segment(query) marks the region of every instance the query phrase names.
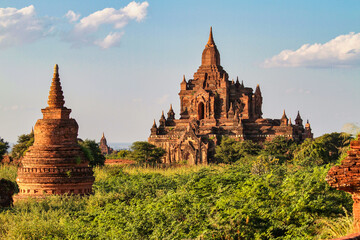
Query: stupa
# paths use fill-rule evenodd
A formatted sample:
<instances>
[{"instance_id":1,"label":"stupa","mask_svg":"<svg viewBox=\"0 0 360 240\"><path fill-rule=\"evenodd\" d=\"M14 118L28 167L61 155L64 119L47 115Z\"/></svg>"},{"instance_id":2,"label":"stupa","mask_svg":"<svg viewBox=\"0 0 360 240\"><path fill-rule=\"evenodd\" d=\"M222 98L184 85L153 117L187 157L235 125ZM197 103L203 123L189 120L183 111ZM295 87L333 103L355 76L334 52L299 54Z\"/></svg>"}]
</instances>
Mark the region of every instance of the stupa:
<instances>
[{"instance_id":1,"label":"stupa","mask_svg":"<svg viewBox=\"0 0 360 240\"><path fill-rule=\"evenodd\" d=\"M92 168L88 166L88 161L79 145L77 141L78 129L78 125L75 119L70 118L71 109L66 108L59 76L57 63L54 68L54 73L48 99L48 107L42 109L43 119L39 119L36 123L34 129L34 144L28 150L21 161L21 165L18 170L18 176L16 180L19 187L19 192L14 198L15 201L29 197L38 198L42 198L48 195L61 194L68 194L85 195L91 193L94 180Z\"/></svg>"}]
</instances>

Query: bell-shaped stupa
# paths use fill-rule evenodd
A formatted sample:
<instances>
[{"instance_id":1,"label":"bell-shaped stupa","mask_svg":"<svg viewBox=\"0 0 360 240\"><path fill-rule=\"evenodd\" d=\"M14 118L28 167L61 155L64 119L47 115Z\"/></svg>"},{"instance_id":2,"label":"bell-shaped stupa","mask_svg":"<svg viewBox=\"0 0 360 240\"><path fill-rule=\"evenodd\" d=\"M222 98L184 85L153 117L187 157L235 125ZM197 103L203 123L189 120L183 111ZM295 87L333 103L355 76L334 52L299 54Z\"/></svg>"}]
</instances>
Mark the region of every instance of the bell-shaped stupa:
<instances>
[{"instance_id":1,"label":"bell-shaped stupa","mask_svg":"<svg viewBox=\"0 0 360 240\"><path fill-rule=\"evenodd\" d=\"M64 98L58 72L58 64L54 68L54 73L48 99L48 107L42 109L43 119L39 119L36 123L34 129L34 144L30 147L21 161L21 167L19 167L17 181L19 188L19 194L14 197L14 201L30 197L41 198L48 195L61 194L68 194L85 195L91 193L94 180L92 168L88 166L89 162L77 141L78 129L78 125L75 120L69 117L71 109L64 107Z\"/></svg>"}]
</instances>

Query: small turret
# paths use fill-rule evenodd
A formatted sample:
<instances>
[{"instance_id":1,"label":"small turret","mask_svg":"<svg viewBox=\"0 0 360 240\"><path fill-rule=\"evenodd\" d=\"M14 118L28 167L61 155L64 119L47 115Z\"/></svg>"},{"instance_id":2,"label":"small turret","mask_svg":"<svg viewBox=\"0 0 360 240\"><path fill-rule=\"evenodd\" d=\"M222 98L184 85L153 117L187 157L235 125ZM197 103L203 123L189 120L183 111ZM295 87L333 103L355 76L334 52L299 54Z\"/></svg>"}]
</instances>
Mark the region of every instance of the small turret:
<instances>
[{"instance_id":1,"label":"small turret","mask_svg":"<svg viewBox=\"0 0 360 240\"><path fill-rule=\"evenodd\" d=\"M257 84L255 92L255 95L260 95L261 97L261 91L259 85L260 84Z\"/></svg>"},{"instance_id":2,"label":"small turret","mask_svg":"<svg viewBox=\"0 0 360 240\"><path fill-rule=\"evenodd\" d=\"M168 113L167 114L168 117L167 120L170 121L175 119L175 114L172 107L172 104L170 104L170 108Z\"/></svg>"},{"instance_id":3,"label":"small turret","mask_svg":"<svg viewBox=\"0 0 360 240\"><path fill-rule=\"evenodd\" d=\"M282 118L280 120L281 124L279 125L288 125L288 119L286 115L285 110L283 112Z\"/></svg>"},{"instance_id":4,"label":"small turret","mask_svg":"<svg viewBox=\"0 0 360 240\"><path fill-rule=\"evenodd\" d=\"M311 130L310 124L308 119L307 122L305 125L304 139L309 138L313 139L311 138L313 138L312 128Z\"/></svg>"},{"instance_id":5,"label":"small turret","mask_svg":"<svg viewBox=\"0 0 360 240\"><path fill-rule=\"evenodd\" d=\"M160 127L165 127L165 124L166 120L164 115L164 111L162 111L162 113L161 117L159 121L160 123Z\"/></svg>"},{"instance_id":6,"label":"small turret","mask_svg":"<svg viewBox=\"0 0 360 240\"><path fill-rule=\"evenodd\" d=\"M295 124L299 126L302 126L303 125L303 121L300 115L299 111L298 110L297 116L295 120Z\"/></svg>"},{"instance_id":7,"label":"small turret","mask_svg":"<svg viewBox=\"0 0 360 240\"><path fill-rule=\"evenodd\" d=\"M241 86L239 82L238 75L237 77L235 86L238 88Z\"/></svg>"},{"instance_id":8,"label":"small turret","mask_svg":"<svg viewBox=\"0 0 360 240\"><path fill-rule=\"evenodd\" d=\"M185 75L183 75L183 80L180 85L181 85L180 88L181 86L181 90L187 90L187 81L186 83Z\"/></svg>"},{"instance_id":9,"label":"small turret","mask_svg":"<svg viewBox=\"0 0 360 240\"><path fill-rule=\"evenodd\" d=\"M154 118L154 122L151 129L151 135L157 135L157 130L158 130L155 119Z\"/></svg>"}]
</instances>

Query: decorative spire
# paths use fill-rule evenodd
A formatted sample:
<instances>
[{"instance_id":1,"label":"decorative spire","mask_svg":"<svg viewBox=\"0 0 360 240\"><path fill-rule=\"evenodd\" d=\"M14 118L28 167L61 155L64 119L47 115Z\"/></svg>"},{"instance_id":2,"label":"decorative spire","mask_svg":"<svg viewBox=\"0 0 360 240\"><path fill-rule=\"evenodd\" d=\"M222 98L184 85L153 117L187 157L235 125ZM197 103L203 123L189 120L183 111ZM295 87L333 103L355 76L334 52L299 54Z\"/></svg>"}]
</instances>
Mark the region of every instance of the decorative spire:
<instances>
[{"instance_id":1,"label":"decorative spire","mask_svg":"<svg viewBox=\"0 0 360 240\"><path fill-rule=\"evenodd\" d=\"M170 104L170 108L167 114L168 116L167 120L174 120L175 118L175 114L172 107L172 104Z\"/></svg>"},{"instance_id":2,"label":"decorative spire","mask_svg":"<svg viewBox=\"0 0 360 240\"><path fill-rule=\"evenodd\" d=\"M241 86L242 87L244 87L244 83L242 79Z\"/></svg>"},{"instance_id":3,"label":"decorative spire","mask_svg":"<svg viewBox=\"0 0 360 240\"><path fill-rule=\"evenodd\" d=\"M257 84L255 92L255 94L259 94L258 95L260 94L261 96L261 91L259 85L260 84Z\"/></svg>"},{"instance_id":4,"label":"decorative spire","mask_svg":"<svg viewBox=\"0 0 360 240\"><path fill-rule=\"evenodd\" d=\"M209 39L208 40L207 45L212 46L210 45L215 45L213 38L212 29L212 27L210 27Z\"/></svg>"},{"instance_id":5,"label":"decorative spire","mask_svg":"<svg viewBox=\"0 0 360 240\"><path fill-rule=\"evenodd\" d=\"M55 64L54 69L54 75L53 73L52 83L50 88L48 100L48 104L50 108L63 108L65 103L62 89L59 76L58 70L58 66L59 65Z\"/></svg>"},{"instance_id":6,"label":"decorative spire","mask_svg":"<svg viewBox=\"0 0 360 240\"><path fill-rule=\"evenodd\" d=\"M34 129L33 126L30 134L34 134Z\"/></svg>"},{"instance_id":7,"label":"decorative spire","mask_svg":"<svg viewBox=\"0 0 360 240\"><path fill-rule=\"evenodd\" d=\"M102 136L102 138L105 138L104 133L103 131Z\"/></svg>"},{"instance_id":8,"label":"decorative spire","mask_svg":"<svg viewBox=\"0 0 360 240\"><path fill-rule=\"evenodd\" d=\"M159 119L160 125L158 126L165 126L165 124L166 120L164 115L164 111L162 111L162 114L160 120Z\"/></svg>"},{"instance_id":9,"label":"decorative spire","mask_svg":"<svg viewBox=\"0 0 360 240\"><path fill-rule=\"evenodd\" d=\"M297 115L296 120L301 119L301 117L299 111L298 111Z\"/></svg>"},{"instance_id":10,"label":"decorative spire","mask_svg":"<svg viewBox=\"0 0 360 240\"><path fill-rule=\"evenodd\" d=\"M152 128L157 128L156 122L154 118L154 122Z\"/></svg>"},{"instance_id":11,"label":"decorative spire","mask_svg":"<svg viewBox=\"0 0 360 240\"><path fill-rule=\"evenodd\" d=\"M286 115L286 114L284 109L283 114L281 119L288 119Z\"/></svg>"}]
</instances>

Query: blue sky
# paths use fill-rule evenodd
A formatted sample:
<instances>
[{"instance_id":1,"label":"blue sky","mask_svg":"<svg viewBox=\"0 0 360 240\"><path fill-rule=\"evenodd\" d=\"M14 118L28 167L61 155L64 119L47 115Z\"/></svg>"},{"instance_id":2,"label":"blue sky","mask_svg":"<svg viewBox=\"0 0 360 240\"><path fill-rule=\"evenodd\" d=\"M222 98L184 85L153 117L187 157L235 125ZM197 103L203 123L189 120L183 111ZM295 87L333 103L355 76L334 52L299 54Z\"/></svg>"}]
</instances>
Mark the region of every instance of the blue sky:
<instances>
[{"instance_id":1,"label":"blue sky","mask_svg":"<svg viewBox=\"0 0 360 240\"><path fill-rule=\"evenodd\" d=\"M167 113L171 102L178 118L179 102L178 94L183 74L189 79L200 65L202 51L207 41L210 26L213 27L214 39L220 52L222 65L231 78L243 80L246 86L254 88L259 83L263 94L263 118L280 118L284 108L289 118L295 119L298 109L304 119L309 119L315 136L341 130L346 123L359 125L360 81L360 1L354 1L164 1L3 1L0 5L0 136L7 141L15 142L18 135L29 132L37 119L42 117L40 109L45 108L54 64L58 64L67 107L72 109L72 116L80 124L79 137L99 140L103 131L109 142L129 142L147 139L154 118L158 120L163 109Z\"/></svg>"}]
</instances>

